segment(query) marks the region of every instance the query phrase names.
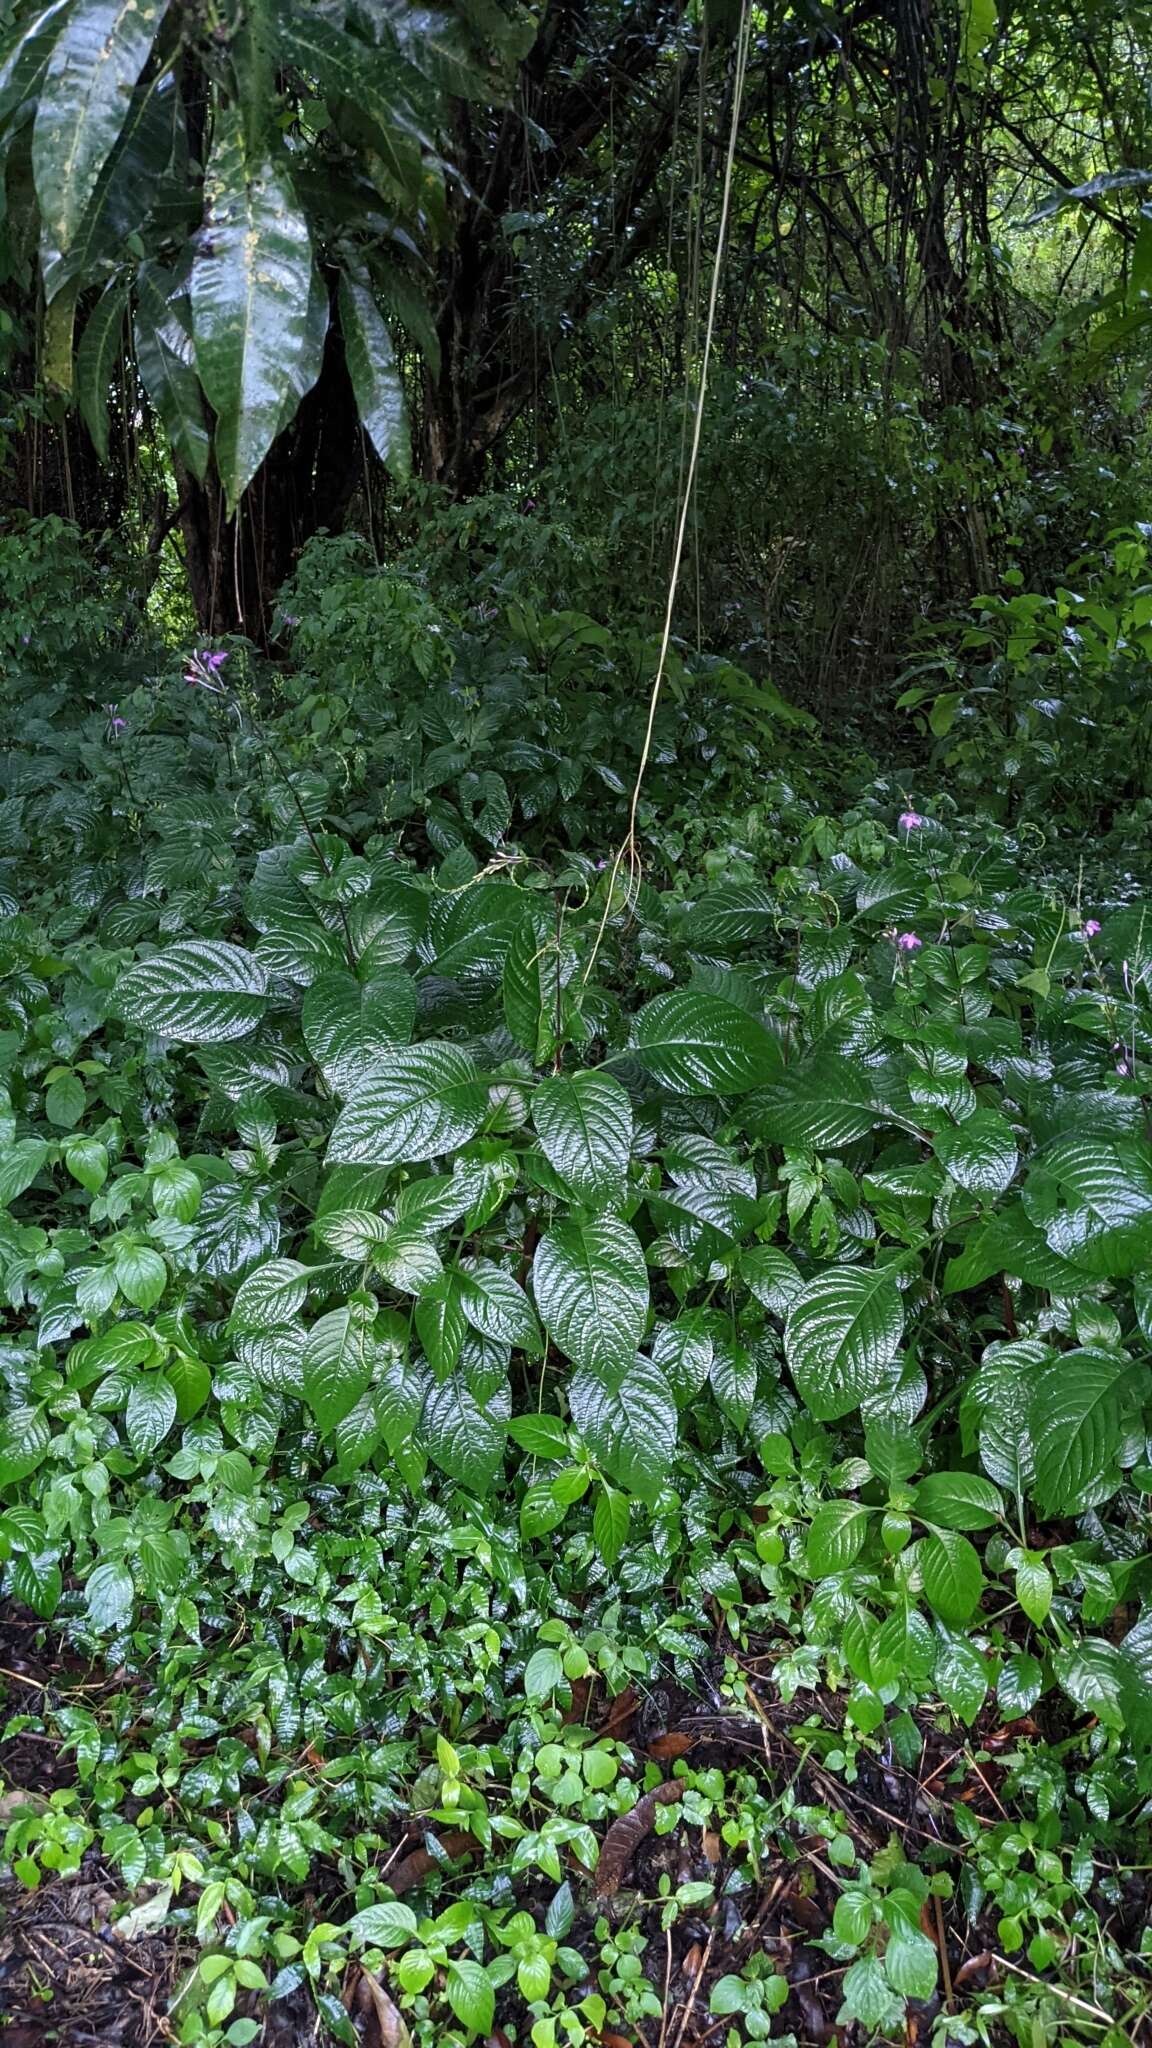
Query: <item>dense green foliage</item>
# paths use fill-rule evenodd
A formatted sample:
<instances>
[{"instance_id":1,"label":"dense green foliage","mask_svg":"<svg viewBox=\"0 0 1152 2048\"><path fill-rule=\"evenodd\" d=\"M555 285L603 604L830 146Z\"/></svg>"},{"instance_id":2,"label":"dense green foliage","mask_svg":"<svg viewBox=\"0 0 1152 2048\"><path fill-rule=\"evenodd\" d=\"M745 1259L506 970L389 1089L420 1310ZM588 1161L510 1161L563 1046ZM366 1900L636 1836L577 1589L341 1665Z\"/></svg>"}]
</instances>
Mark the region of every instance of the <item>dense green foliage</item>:
<instances>
[{"instance_id":1,"label":"dense green foliage","mask_svg":"<svg viewBox=\"0 0 1152 2048\"><path fill-rule=\"evenodd\" d=\"M118 605L74 590L65 534L13 554L9 684L24 712L4 769L3 1284L10 1308L0 1460L8 1592L126 1674L120 1701L58 1705L53 1724L76 1751L80 1790L15 1814L7 1856L26 1885L98 1848L151 1915L194 1927L204 1949L176 2010L182 2040L250 2039L245 1992L308 1983L335 2038L359 2038L339 1993L352 1954L418 2043L513 2026L542 2046L640 2026L662 2003L643 1967L650 1927L693 1916L714 1886L692 1877L625 1921L587 1916L603 1832L664 1772L570 1701L671 1675L747 1713L745 1657L792 1719L790 1738L821 1772L822 1805L749 1775L677 1762L675 1825L723 1831L728 1899L749 1901L767 1838L795 1857L823 1834L841 1894L824 1938L862 2038L890 2038L908 2001L938 1997L938 1951L920 1909L934 1892L1029 1968L972 2001L972 2039L1039 2038L1051 1970L1126 2037L1148 1997L1097 1916L1139 1854L1152 1775L1147 1616L1152 1190L1146 1102L1151 961L1143 903L1097 862L1071 888L1050 882L1036 831L943 795L915 800L861 761L831 814L817 742L736 669L684 656L659 724L637 882L612 867L642 733L650 644L577 614L501 597L364 566L350 543L315 543L283 600L294 659L274 672L235 645L177 660L155 642L110 662ZM926 1701L961 1731L1015 1724L999 1827L949 1808L966 1849L958 1894L952 1847L864 1855L833 1795L876 1754L916 1764ZM787 1977L752 1966L707 1987L735 2042L789 2027ZM410 1814L466 1866L397 1899L388 1881L395 1828ZM40 630L24 644L17 573L34 589ZM764 779L767 749L792 756L793 781ZM153 1689L142 1723L130 1674L148 1669Z\"/></svg>"}]
</instances>

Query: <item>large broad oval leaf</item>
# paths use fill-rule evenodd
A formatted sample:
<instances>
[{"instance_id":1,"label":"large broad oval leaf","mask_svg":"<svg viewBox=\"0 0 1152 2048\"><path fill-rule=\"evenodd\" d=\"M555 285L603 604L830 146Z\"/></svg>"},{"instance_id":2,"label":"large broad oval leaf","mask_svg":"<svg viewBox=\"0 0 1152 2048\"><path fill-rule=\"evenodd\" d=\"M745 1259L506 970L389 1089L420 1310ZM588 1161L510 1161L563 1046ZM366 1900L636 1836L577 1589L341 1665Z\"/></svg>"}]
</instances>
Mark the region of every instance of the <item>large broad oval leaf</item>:
<instances>
[{"instance_id":1,"label":"large broad oval leaf","mask_svg":"<svg viewBox=\"0 0 1152 2048\"><path fill-rule=\"evenodd\" d=\"M848 1267L827 1271L809 1282L790 1305L785 1332L785 1349L792 1376L808 1410L820 1420L833 1420L851 1412L882 1382L899 1346L904 1328L903 1304L894 1277L889 1270Z\"/></svg>"},{"instance_id":2,"label":"large broad oval leaf","mask_svg":"<svg viewBox=\"0 0 1152 2048\"><path fill-rule=\"evenodd\" d=\"M840 1149L869 1135L878 1122L899 1120L887 1114L876 1098L874 1072L835 1053L817 1050L804 1061L790 1066L782 1078L758 1097L753 1109L755 1125L767 1141L791 1148L809 1148L820 1151Z\"/></svg>"},{"instance_id":3,"label":"large broad oval leaf","mask_svg":"<svg viewBox=\"0 0 1152 2048\"><path fill-rule=\"evenodd\" d=\"M312 253L307 223L299 208L285 167L268 159L249 161L239 109L219 108L205 185L207 219L201 246L192 268L191 291L197 371L216 414L216 460L231 512L280 431L298 360L304 351L312 289Z\"/></svg>"},{"instance_id":4,"label":"large broad oval leaf","mask_svg":"<svg viewBox=\"0 0 1152 2048\"><path fill-rule=\"evenodd\" d=\"M574 1364L594 1373L620 1373L631 1365L645 1324L649 1297L648 1275L642 1249L633 1231L620 1219L609 1216L593 1221L565 1220L557 1223L539 1242L532 1269L534 1294L541 1317L556 1346Z\"/></svg>"},{"instance_id":5,"label":"large broad oval leaf","mask_svg":"<svg viewBox=\"0 0 1152 2048\"><path fill-rule=\"evenodd\" d=\"M375 1351L366 1316L355 1307L334 1309L319 1320L308 1337L303 1356L303 1384L305 1398L321 1430L330 1431L351 1412L369 1384L375 1360Z\"/></svg>"},{"instance_id":6,"label":"large broad oval leaf","mask_svg":"<svg viewBox=\"0 0 1152 2048\"><path fill-rule=\"evenodd\" d=\"M687 989L658 996L641 1010L636 1021L634 1055L649 1073L673 1093L689 1095L734 1095L769 1083L781 1069L781 1054L774 1038L758 1020L726 999Z\"/></svg>"},{"instance_id":7,"label":"large broad oval leaf","mask_svg":"<svg viewBox=\"0 0 1152 2048\"><path fill-rule=\"evenodd\" d=\"M116 985L115 998L122 1019L165 1037L205 1044L236 1039L251 1033L263 1015L267 997L267 978L258 960L242 949L221 940L181 940L125 971Z\"/></svg>"},{"instance_id":8,"label":"large broad oval leaf","mask_svg":"<svg viewBox=\"0 0 1152 2048\"><path fill-rule=\"evenodd\" d=\"M1035 1163L1024 1190L1024 1205L1031 1219L1043 1231L1051 1251L1098 1277L1127 1277L1152 1261L1152 1155L1136 1140L1103 1134L1083 1133L1057 1141Z\"/></svg>"},{"instance_id":9,"label":"large broad oval leaf","mask_svg":"<svg viewBox=\"0 0 1152 2048\"><path fill-rule=\"evenodd\" d=\"M960 1124L941 1127L933 1137L933 1151L952 1179L969 1192L988 1195L1004 1194L1011 1183L1017 1170L1018 1152L1012 1130L1006 1119L995 1110L979 1110Z\"/></svg>"},{"instance_id":10,"label":"large broad oval leaf","mask_svg":"<svg viewBox=\"0 0 1152 2048\"><path fill-rule=\"evenodd\" d=\"M480 1400L462 1373L452 1372L444 1381L428 1388L420 1424L420 1437L429 1455L442 1470L481 1493L488 1491L502 1465L511 1400L506 1382Z\"/></svg>"},{"instance_id":11,"label":"large broad oval leaf","mask_svg":"<svg viewBox=\"0 0 1152 2048\"><path fill-rule=\"evenodd\" d=\"M633 1118L631 1102L624 1089L609 1075L591 1070L544 1080L536 1090L532 1104L533 1121L542 1149L554 1170L581 1201L594 1202L621 1198L623 1194L632 1144Z\"/></svg>"},{"instance_id":12,"label":"large broad oval leaf","mask_svg":"<svg viewBox=\"0 0 1152 2048\"><path fill-rule=\"evenodd\" d=\"M779 925L780 901L773 890L761 882L726 884L705 894L692 907L687 916L685 927L690 943L706 948L737 948L763 941L775 933Z\"/></svg>"},{"instance_id":13,"label":"large broad oval leaf","mask_svg":"<svg viewBox=\"0 0 1152 2048\"><path fill-rule=\"evenodd\" d=\"M305 1043L329 1085L339 1095L347 1095L379 1061L388 1048L408 1043L415 1019L417 998L415 983L401 969L391 967L364 984L345 972L333 971L319 976L303 996L302 1025Z\"/></svg>"},{"instance_id":14,"label":"large broad oval leaf","mask_svg":"<svg viewBox=\"0 0 1152 2048\"><path fill-rule=\"evenodd\" d=\"M1077 1514L1109 1498L1119 1484L1118 1458L1123 1445L1127 1391L1137 1370L1122 1353L1084 1347L1058 1356L1033 1381L1028 1413L1035 1458L1034 1494L1044 1514Z\"/></svg>"},{"instance_id":15,"label":"large broad oval leaf","mask_svg":"<svg viewBox=\"0 0 1152 2048\"><path fill-rule=\"evenodd\" d=\"M337 1121L328 1148L329 1162L374 1165L424 1161L457 1148L477 1133L489 1107L487 1089L469 1056L454 1044L430 1040L387 1056L358 1086Z\"/></svg>"},{"instance_id":16,"label":"large broad oval leaf","mask_svg":"<svg viewBox=\"0 0 1152 2048\"><path fill-rule=\"evenodd\" d=\"M146 65L167 0L76 0L51 50L33 129L32 156L34 179L46 239L61 252L66 251L79 226L102 169L116 143L128 115L131 92Z\"/></svg>"},{"instance_id":17,"label":"large broad oval leaf","mask_svg":"<svg viewBox=\"0 0 1152 2048\"><path fill-rule=\"evenodd\" d=\"M573 1419L594 1459L610 1477L640 1498L652 1501L666 1478L674 1457L677 1432L677 1401L656 1364L636 1355L619 1371L599 1372L585 1368L574 1374L568 1392Z\"/></svg>"}]
</instances>

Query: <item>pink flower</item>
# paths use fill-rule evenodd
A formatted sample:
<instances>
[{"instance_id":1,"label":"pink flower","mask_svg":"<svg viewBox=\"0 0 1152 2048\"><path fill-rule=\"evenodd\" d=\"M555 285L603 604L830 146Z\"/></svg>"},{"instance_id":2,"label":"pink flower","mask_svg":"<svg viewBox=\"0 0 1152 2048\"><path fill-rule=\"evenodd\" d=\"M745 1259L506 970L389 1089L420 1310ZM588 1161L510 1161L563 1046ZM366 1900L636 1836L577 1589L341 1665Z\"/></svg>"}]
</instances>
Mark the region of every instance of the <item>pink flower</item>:
<instances>
[{"instance_id":1,"label":"pink flower","mask_svg":"<svg viewBox=\"0 0 1152 2048\"><path fill-rule=\"evenodd\" d=\"M190 658L190 666L183 679L190 685L206 689L217 695L226 694L218 673L230 657L227 650L214 651L205 649L194 650Z\"/></svg>"},{"instance_id":2,"label":"pink flower","mask_svg":"<svg viewBox=\"0 0 1152 2048\"><path fill-rule=\"evenodd\" d=\"M1084 920L1082 928L1085 937L1092 938L1098 935L1101 930L1101 925L1099 921L1093 918Z\"/></svg>"},{"instance_id":3,"label":"pink flower","mask_svg":"<svg viewBox=\"0 0 1152 2048\"><path fill-rule=\"evenodd\" d=\"M897 949L906 953L911 953L921 948L923 941L913 932L903 932L898 934L895 941Z\"/></svg>"},{"instance_id":4,"label":"pink flower","mask_svg":"<svg viewBox=\"0 0 1152 2048\"><path fill-rule=\"evenodd\" d=\"M923 816L914 810L907 810L900 814L898 821L898 826L901 831L908 832L921 828L926 822Z\"/></svg>"}]
</instances>

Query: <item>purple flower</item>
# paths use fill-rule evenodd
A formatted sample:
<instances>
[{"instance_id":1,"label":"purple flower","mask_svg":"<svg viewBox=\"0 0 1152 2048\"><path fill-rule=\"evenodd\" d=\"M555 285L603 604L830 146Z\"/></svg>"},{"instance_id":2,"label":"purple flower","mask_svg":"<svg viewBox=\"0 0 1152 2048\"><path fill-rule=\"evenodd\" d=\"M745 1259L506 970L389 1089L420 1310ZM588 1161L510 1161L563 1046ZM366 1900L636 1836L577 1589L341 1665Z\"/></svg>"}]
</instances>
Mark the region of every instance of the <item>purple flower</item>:
<instances>
[{"instance_id":1,"label":"purple flower","mask_svg":"<svg viewBox=\"0 0 1152 2048\"><path fill-rule=\"evenodd\" d=\"M900 814L898 821L898 826L901 831L909 832L923 827L926 821L922 815L913 810L907 810Z\"/></svg>"},{"instance_id":2,"label":"purple flower","mask_svg":"<svg viewBox=\"0 0 1152 2048\"><path fill-rule=\"evenodd\" d=\"M109 735L114 737L127 729L127 720L118 714L118 704L104 704L104 709L109 722Z\"/></svg>"},{"instance_id":3,"label":"purple flower","mask_svg":"<svg viewBox=\"0 0 1152 2048\"><path fill-rule=\"evenodd\" d=\"M895 942L898 950L907 953L911 953L921 948L923 942L914 932L902 932L897 935Z\"/></svg>"},{"instance_id":4,"label":"purple flower","mask_svg":"<svg viewBox=\"0 0 1152 2048\"><path fill-rule=\"evenodd\" d=\"M1093 918L1089 918L1083 921L1082 929L1085 937L1092 938L1098 935L1101 930L1101 925L1099 921Z\"/></svg>"}]
</instances>

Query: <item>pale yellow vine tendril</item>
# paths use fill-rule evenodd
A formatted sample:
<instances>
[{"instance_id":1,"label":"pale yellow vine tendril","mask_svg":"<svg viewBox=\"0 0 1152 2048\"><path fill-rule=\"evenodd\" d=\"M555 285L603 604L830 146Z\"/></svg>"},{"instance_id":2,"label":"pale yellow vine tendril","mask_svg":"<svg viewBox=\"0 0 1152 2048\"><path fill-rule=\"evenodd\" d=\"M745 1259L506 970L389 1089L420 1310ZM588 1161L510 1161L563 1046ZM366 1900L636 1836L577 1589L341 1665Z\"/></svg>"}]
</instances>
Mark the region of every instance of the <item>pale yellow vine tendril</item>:
<instances>
[{"instance_id":1,"label":"pale yellow vine tendril","mask_svg":"<svg viewBox=\"0 0 1152 2048\"><path fill-rule=\"evenodd\" d=\"M641 864L636 842L636 824L640 797L650 755L656 716L669 653L675 604L696 477L718 297L727 234L734 166L751 35L751 0L743 0L737 39L731 118L726 154L720 216L711 275L705 330L690 449L679 516L658 660L649 702L646 729L630 805L627 830L607 877L605 905L583 980L587 982L595 964L614 901L616 881L623 863L628 860L628 896L634 900L641 878Z\"/></svg>"}]
</instances>

